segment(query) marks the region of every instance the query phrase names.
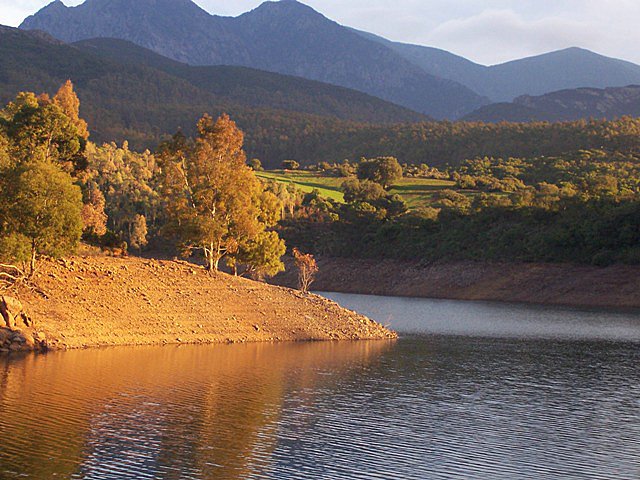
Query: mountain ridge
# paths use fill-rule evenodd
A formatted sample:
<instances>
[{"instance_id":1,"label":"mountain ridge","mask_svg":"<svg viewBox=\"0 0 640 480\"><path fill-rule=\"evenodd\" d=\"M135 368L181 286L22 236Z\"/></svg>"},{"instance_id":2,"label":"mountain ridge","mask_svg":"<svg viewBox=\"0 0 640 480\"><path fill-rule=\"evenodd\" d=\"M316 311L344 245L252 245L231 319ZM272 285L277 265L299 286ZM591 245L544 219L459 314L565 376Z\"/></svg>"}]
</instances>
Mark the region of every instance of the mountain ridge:
<instances>
[{"instance_id":1,"label":"mountain ridge","mask_svg":"<svg viewBox=\"0 0 640 480\"><path fill-rule=\"evenodd\" d=\"M632 84L640 84L640 66L627 61L605 56L580 47L571 47L488 66L475 63L465 58L437 48L391 41L379 36L365 32L353 30L364 36L387 46L432 75L437 75L457 82L496 102L510 102L521 95L540 95L566 89L589 88L623 87Z\"/></svg>"},{"instance_id":2,"label":"mountain ridge","mask_svg":"<svg viewBox=\"0 0 640 480\"><path fill-rule=\"evenodd\" d=\"M289 0L284 2L266 2L256 8L237 17L222 17L209 14L189 0L181 0L180 7L168 0L141 0L134 2L122 0L88 0L79 6L62 8L57 4L25 19L20 28L43 30L64 41L71 42L98 37L111 37L127 40L173 59L194 65L237 65L302 77L358 90L437 118L456 118L490 101L458 83L431 75L386 47L366 39L301 3Z\"/></svg>"},{"instance_id":3,"label":"mountain ridge","mask_svg":"<svg viewBox=\"0 0 640 480\"><path fill-rule=\"evenodd\" d=\"M191 67L159 56L127 42L102 39L80 45L70 45L48 38L37 32L28 32L8 27L0 27L0 102L9 102L21 91L47 92L52 95L67 78L73 81L81 101L81 114L91 126L91 137L95 142L128 141L134 149L155 148L160 141L179 129L191 134L196 121L205 113L213 115L229 113L247 133L248 151L257 151L259 147L253 139L258 136L272 139L276 142L290 134L285 126L296 125L303 129L305 125L367 123L383 125L427 120L425 116L360 92L302 79L240 67ZM109 55L107 46L114 52L120 52L121 56ZM277 166L282 159L274 159L271 166ZM130 60L121 57L124 53L130 55Z\"/></svg>"},{"instance_id":4,"label":"mountain ridge","mask_svg":"<svg viewBox=\"0 0 640 480\"><path fill-rule=\"evenodd\" d=\"M547 118L543 112L520 105L518 111L510 104L523 95L539 96L567 89L622 87L640 83L640 65L604 56L579 47L573 47L490 66L481 65L441 49L390 41L379 36L340 25L303 3L293 0L268 1L236 17L213 16L190 0L88 0L76 7L67 7L57 0L24 21L20 28L42 30L65 41L76 41L99 37L112 37L126 40L175 60L196 66L213 65L235 65L305 78L357 90L438 119L455 120L473 115L483 108L492 116Z\"/></svg>"},{"instance_id":5,"label":"mountain ridge","mask_svg":"<svg viewBox=\"0 0 640 480\"><path fill-rule=\"evenodd\" d=\"M541 121L554 122L573 121L583 119L601 119L612 120L626 116L640 117L640 85L629 85L624 87L610 87L602 89L589 88L566 89L539 96L525 95L519 97L510 103L498 103L482 107L463 118L469 121L496 122L518 122Z\"/></svg>"}]
</instances>

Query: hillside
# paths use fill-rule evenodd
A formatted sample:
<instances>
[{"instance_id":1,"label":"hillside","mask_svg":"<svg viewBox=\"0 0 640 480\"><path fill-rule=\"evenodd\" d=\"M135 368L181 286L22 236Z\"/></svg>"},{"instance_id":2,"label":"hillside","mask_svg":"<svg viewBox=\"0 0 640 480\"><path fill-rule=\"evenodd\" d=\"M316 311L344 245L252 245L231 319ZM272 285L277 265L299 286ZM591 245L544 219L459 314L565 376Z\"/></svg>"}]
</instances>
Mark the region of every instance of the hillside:
<instances>
[{"instance_id":1,"label":"hillside","mask_svg":"<svg viewBox=\"0 0 640 480\"><path fill-rule=\"evenodd\" d=\"M404 122L425 119L422 115L358 92L302 79L237 67L190 67L121 41L97 40L75 46L65 44L39 33L31 33L0 26L0 101L7 103L20 91L55 92L66 79L72 79L81 99L83 117L90 123L93 141L128 141L135 149L154 148L163 137L181 128L188 132L205 111L214 116L226 111L238 121L249 136L258 131L267 136L279 137L287 130L283 125L293 124L302 127L320 122L333 123L338 119L373 123Z\"/></svg>"},{"instance_id":2,"label":"hillside","mask_svg":"<svg viewBox=\"0 0 640 480\"><path fill-rule=\"evenodd\" d=\"M293 0L265 3L254 10L236 18L221 17L210 15L189 0L136 0L88 0L80 6L70 8L57 1L25 20L20 28L43 30L64 41L70 42L99 37L111 37L127 40L171 58L194 65L236 65L303 77L355 89L437 118L456 118L484 104L488 101L460 84L431 75L385 46L368 39L328 19L311 8Z\"/></svg>"},{"instance_id":3,"label":"hillside","mask_svg":"<svg viewBox=\"0 0 640 480\"><path fill-rule=\"evenodd\" d=\"M427 264L417 261L348 259L344 258L323 258L319 260L320 272L315 285L321 291L374 295L502 302L518 302L535 304L571 306L585 308L605 308L640 309L640 268L636 265L614 265L606 268L563 264L537 263L442 262ZM295 279L286 272L275 278L272 283L280 285L292 285Z\"/></svg>"},{"instance_id":4,"label":"hillside","mask_svg":"<svg viewBox=\"0 0 640 480\"><path fill-rule=\"evenodd\" d=\"M539 95L564 89L571 89L583 87L603 88L608 87L619 87L634 84L640 84L640 66L620 60L607 57L579 48L570 48L559 51L515 61L491 67L487 84L492 90L489 96L498 100L509 100L525 94L532 95ZM513 79L518 79L517 83L513 83Z\"/></svg>"},{"instance_id":5,"label":"hillside","mask_svg":"<svg viewBox=\"0 0 640 480\"><path fill-rule=\"evenodd\" d=\"M496 123L503 122L532 122L545 121L548 116L545 112L540 111L536 109L514 103L502 102L504 103L497 103L484 106L462 118L463 121Z\"/></svg>"},{"instance_id":6,"label":"hillside","mask_svg":"<svg viewBox=\"0 0 640 480\"><path fill-rule=\"evenodd\" d=\"M388 123L424 121L427 117L411 110L354 90L320 82L243 67L225 66L192 66L167 58L127 41L115 39L96 38L75 43L74 46L89 54L107 58L117 63L132 66L143 66L161 71L169 75L182 79L216 97L220 103L236 106L284 110L333 117L345 120L379 123Z\"/></svg>"},{"instance_id":7,"label":"hillside","mask_svg":"<svg viewBox=\"0 0 640 480\"><path fill-rule=\"evenodd\" d=\"M394 334L361 315L343 309L334 303L314 295L305 296L296 291L274 287L221 273L213 277L199 267L184 263L133 258L125 259L88 255L63 261L45 263L34 280L47 297L25 288L16 292L27 314L34 322L33 330L21 325L30 346L34 336L44 340L49 349L62 349L117 345L137 345L256 342L394 338ZM0 328L0 349L5 338L8 330Z\"/></svg>"},{"instance_id":8,"label":"hillside","mask_svg":"<svg viewBox=\"0 0 640 480\"><path fill-rule=\"evenodd\" d=\"M589 88L584 88L554 92L540 96L522 96L515 99L513 103L494 104L483 107L465 117L469 121L497 122L506 121L510 122L547 121L551 122L568 121L591 118L600 119L613 119L625 116L640 117L640 86L631 85L626 87L601 89Z\"/></svg>"}]
</instances>

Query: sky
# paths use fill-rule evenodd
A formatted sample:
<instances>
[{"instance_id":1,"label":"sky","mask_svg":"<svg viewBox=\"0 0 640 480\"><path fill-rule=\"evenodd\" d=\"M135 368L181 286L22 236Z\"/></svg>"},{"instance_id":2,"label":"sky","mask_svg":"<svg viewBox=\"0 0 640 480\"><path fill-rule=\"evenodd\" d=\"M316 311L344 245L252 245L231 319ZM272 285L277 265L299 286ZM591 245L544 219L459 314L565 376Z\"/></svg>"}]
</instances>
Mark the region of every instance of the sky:
<instances>
[{"instance_id":1,"label":"sky","mask_svg":"<svg viewBox=\"0 0 640 480\"><path fill-rule=\"evenodd\" d=\"M631 61L640 64L640 27L640 0L301 0L326 16L342 24L381 35L392 40L431 46L447 50L482 64L489 65L569 47L578 46L606 55ZM0 0L0 24L16 26L26 17L46 5L51 0ZM196 0L197 4L212 14L235 16L258 6L263 0ZM68 6L79 5L83 0L62 0Z\"/></svg>"}]
</instances>

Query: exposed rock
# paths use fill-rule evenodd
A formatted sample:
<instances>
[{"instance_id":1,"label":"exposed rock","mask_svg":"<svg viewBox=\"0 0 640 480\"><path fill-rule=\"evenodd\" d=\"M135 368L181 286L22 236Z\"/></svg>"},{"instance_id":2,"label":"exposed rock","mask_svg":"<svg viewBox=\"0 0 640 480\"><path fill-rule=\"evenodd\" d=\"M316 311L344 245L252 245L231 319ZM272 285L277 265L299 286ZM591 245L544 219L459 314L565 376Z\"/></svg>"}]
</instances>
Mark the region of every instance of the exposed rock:
<instances>
[{"instance_id":1,"label":"exposed rock","mask_svg":"<svg viewBox=\"0 0 640 480\"><path fill-rule=\"evenodd\" d=\"M3 318L5 323L8 328L12 329L18 327L18 320L21 320L24 312L23 307L20 301L12 297L6 296L0 296L0 314Z\"/></svg>"}]
</instances>

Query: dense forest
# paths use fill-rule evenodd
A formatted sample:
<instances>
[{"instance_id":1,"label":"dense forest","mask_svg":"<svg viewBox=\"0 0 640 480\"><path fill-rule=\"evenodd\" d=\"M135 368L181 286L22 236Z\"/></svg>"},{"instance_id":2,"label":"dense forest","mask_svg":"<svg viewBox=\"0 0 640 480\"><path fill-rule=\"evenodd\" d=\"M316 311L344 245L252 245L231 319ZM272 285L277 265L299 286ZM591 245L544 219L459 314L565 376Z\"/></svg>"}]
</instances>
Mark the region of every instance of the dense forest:
<instances>
[{"instance_id":1,"label":"dense forest","mask_svg":"<svg viewBox=\"0 0 640 480\"><path fill-rule=\"evenodd\" d=\"M640 157L615 151L583 150L557 157L511 158L480 158L464 161L460 166L443 171L433 167L405 165L403 175L450 179L455 182L455 187L442 189L431 195L427 206L409 210L401 197L386 192L395 177L370 175L370 163L388 164L391 159L373 159L354 164L324 165L329 174L346 176L343 186L345 205L311 194L305 196L297 213L286 218L281 232L285 239L309 251L323 255L368 258L399 258L430 262L442 260L519 261L563 262L600 265L640 262Z\"/></svg>"},{"instance_id":2,"label":"dense forest","mask_svg":"<svg viewBox=\"0 0 640 480\"><path fill-rule=\"evenodd\" d=\"M260 277L273 275L283 268L281 259L287 248L320 255L373 258L401 258L428 262L457 259L490 261L565 262L603 265L640 262L640 152L638 146L640 121L628 118L613 122L579 122L559 124L506 124L430 123L386 128L386 132L410 132L411 143L433 160L446 153L457 162L400 162L394 157L375 154L353 161L333 161L330 156L312 167L291 159L284 162L286 169L303 168L317 176L330 176L340 183L344 202L322 196L318 191L303 192L294 185L272 180L259 180L255 173L264 163L245 154L245 136L228 115L201 118L191 138L180 131L151 151L136 152L126 143L92 144L72 83L67 81L54 96L21 93L0 112L0 261L16 267L4 272L5 277L34 270L39 256L59 256L73 251L81 239L115 252L140 252L146 248L181 255L201 254L213 272L224 265L237 272ZM424 193L424 201L411 207L392 188L402 179L425 178L444 180L447 187ZM265 136L264 148L284 148L295 126L273 138ZM356 143L350 134L368 130L335 132ZM379 141L391 145L391 136ZM318 150L324 145L318 136Z\"/></svg>"},{"instance_id":3,"label":"dense forest","mask_svg":"<svg viewBox=\"0 0 640 480\"><path fill-rule=\"evenodd\" d=\"M236 272L262 277L276 274L284 268L281 259L285 252L285 245L273 228L280 219L282 207L278 198L265 187L247 164L243 148L244 135L226 114L215 120L206 114L198 123L196 136L190 139L179 133L159 147L159 155L131 153L126 143L120 148L113 144L98 146L88 142L89 134L86 122L79 117L80 103L69 80L61 87L53 98L45 94L21 93L0 112L0 282L14 282L31 278L36 271L38 260L44 256L57 258L74 252L81 239L120 254L126 254L129 249L140 252L153 239L162 250L188 256L199 254L205 259L207 268L213 272L218 270L222 259Z\"/></svg>"},{"instance_id":4,"label":"dense forest","mask_svg":"<svg viewBox=\"0 0 640 480\"><path fill-rule=\"evenodd\" d=\"M272 159L295 159L304 166L324 161L358 160L362 157L392 156L407 164L426 164L434 166L455 166L466 160L478 157L527 158L547 156L556 156L581 150L601 149L623 153L635 154L640 151L640 119L627 117L614 121L583 121L556 123L491 124L458 122L432 122L392 125L367 125L351 123L341 123L324 119L318 119L301 124L294 119L280 116L271 123L261 124L260 128L249 129L247 149L250 155L263 159L266 166L271 167L280 165ZM239 123L248 121L243 118Z\"/></svg>"}]
</instances>

